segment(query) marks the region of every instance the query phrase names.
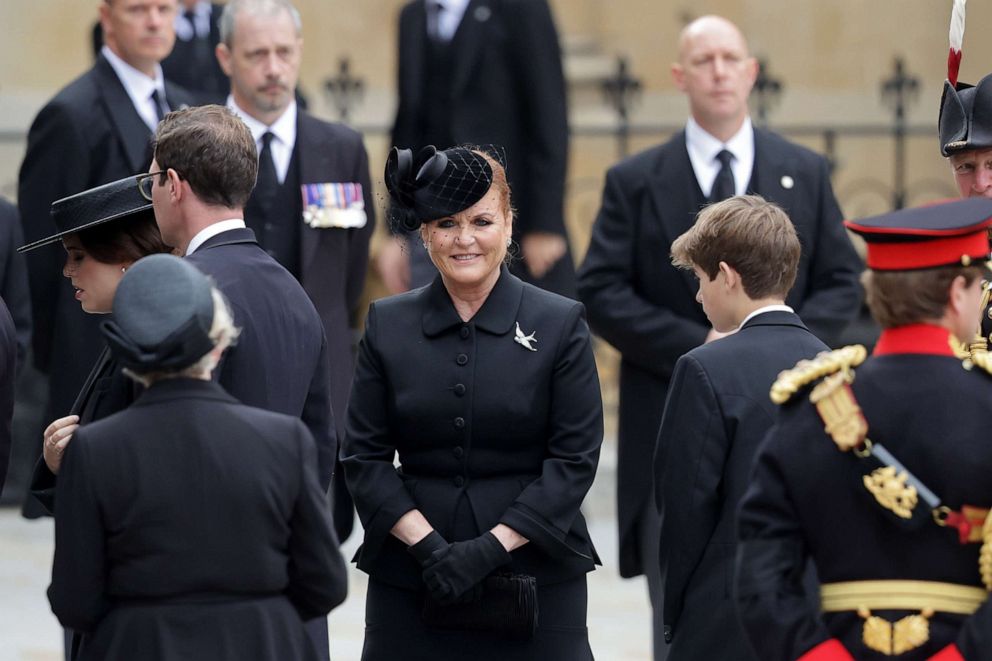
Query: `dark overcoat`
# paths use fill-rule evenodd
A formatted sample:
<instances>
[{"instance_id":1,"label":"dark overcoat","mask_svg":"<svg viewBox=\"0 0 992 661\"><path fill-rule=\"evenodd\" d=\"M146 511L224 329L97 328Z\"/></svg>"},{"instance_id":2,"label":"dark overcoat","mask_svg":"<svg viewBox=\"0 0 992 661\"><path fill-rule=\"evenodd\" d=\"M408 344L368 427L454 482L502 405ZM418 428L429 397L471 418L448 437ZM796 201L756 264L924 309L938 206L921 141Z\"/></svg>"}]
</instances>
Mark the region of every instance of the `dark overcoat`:
<instances>
[{"instance_id":1,"label":"dark overcoat","mask_svg":"<svg viewBox=\"0 0 992 661\"><path fill-rule=\"evenodd\" d=\"M803 562L812 557L821 583L872 580L932 581L980 587L979 543L960 544L957 529L938 526L928 514L918 529L909 529L890 511L882 507L864 485L864 475L875 469L849 452L842 452L824 430L824 424L810 400L810 388L801 389L782 410L776 425L759 450L752 478L740 511L737 587L738 609L750 641L762 661L791 661L809 652L808 661L844 658L828 641L837 640L854 659L925 660L953 642L968 661L987 660L992 649L992 601L988 600L972 617L937 611L929 620L929 641L896 657L867 650L862 639L864 620L854 611L822 613L810 604L800 578ZM965 505L992 508L992 447L988 440L989 402L992 398L992 376L976 368L968 372L948 348L948 333L932 326L927 340L904 343L897 353L876 354L856 369L852 389L868 425L868 439L886 448L953 511ZM892 622L921 611L869 609L871 614ZM877 347L885 345L886 330Z\"/></svg>"},{"instance_id":2,"label":"dark overcoat","mask_svg":"<svg viewBox=\"0 0 992 661\"><path fill-rule=\"evenodd\" d=\"M639 575L646 560L639 557L636 532L641 513L650 506L653 492L652 460L668 386L677 358L703 343L711 327L695 297L697 286L691 272L677 269L670 262L670 243L691 227L703 198L689 160L683 131L668 142L627 159L608 170L601 207L593 228L590 246L579 272L579 293L588 310L591 329L621 352L618 477L619 568L624 577ZM841 213L832 191L826 159L765 130L754 129L754 170L748 190L780 205L791 217L803 247L797 278L787 300L813 332L828 344L856 313L862 296L858 278L862 266L841 223Z\"/></svg>"},{"instance_id":3,"label":"dark overcoat","mask_svg":"<svg viewBox=\"0 0 992 661\"><path fill-rule=\"evenodd\" d=\"M439 533L451 542L472 538L502 522L531 541L513 552L512 571L534 575L540 585L576 578L593 569L598 559L579 508L595 476L602 436L602 411L599 385L582 305L524 283L504 269L480 311L468 322L461 321L439 277L429 286L372 303L360 347L342 454L348 483L365 530L365 540L356 557L359 568L382 582L414 590L423 588L420 567L390 530L404 513L418 508ZM518 328L523 335L534 335L533 352L515 340Z\"/></svg>"},{"instance_id":4,"label":"dark overcoat","mask_svg":"<svg viewBox=\"0 0 992 661\"><path fill-rule=\"evenodd\" d=\"M232 395L245 404L301 418L316 442L320 483L327 490L337 455L337 440L331 407L327 346L320 319L309 298L295 278L257 245L252 230L246 228L226 231L212 237L186 258L211 278L232 307L235 325L241 329L236 344L227 350L214 374L215 379Z\"/></svg>"},{"instance_id":5,"label":"dark overcoat","mask_svg":"<svg viewBox=\"0 0 992 661\"><path fill-rule=\"evenodd\" d=\"M84 634L78 659L142 659L147 660L224 659L316 659L302 620L325 614L346 597L346 574L322 490L317 481L315 447L305 427L297 419L241 405L214 383L178 378L155 383L128 409L79 429L67 449L60 473L55 555L49 600L62 625Z\"/></svg>"},{"instance_id":6,"label":"dark overcoat","mask_svg":"<svg viewBox=\"0 0 992 661\"><path fill-rule=\"evenodd\" d=\"M427 13L425 0L414 0L403 7L399 18L398 77L398 106L392 133L392 145L413 149L424 145L425 128L435 103L441 103L448 114L451 145L435 145L441 149L458 144L497 145L505 150L508 176L515 208L514 237L531 232L547 232L566 236L563 208L568 145L566 95L559 40L547 0L471 0L450 43L452 68L444 99L428 99ZM564 295L575 296L574 268L569 253L535 284ZM515 272L526 270L521 263L515 266Z\"/></svg>"},{"instance_id":7,"label":"dark overcoat","mask_svg":"<svg viewBox=\"0 0 992 661\"><path fill-rule=\"evenodd\" d=\"M41 109L30 128L25 156L19 175L18 203L25 241L30 242L52 235L57 231L50 215L50 205L56 200L128 176L146 172L151 161L150 141L151 131L135 110L130 98L108 61L99 55L93 67L63 89ZM33 362L45 374L58 373L49 382L49 413L54 417L66 416L103 345L98 329L99 319L82 311L69 281L61 276L65 255L58 243L36 249L27 260L33 319ZM166 94L169 107L175 110L194 101L187 92L166 82Z\"/></svg>"},{"instance_id":8,"label":"dark overcoat","mask_svg":"<svg viewBox=\"0 0 992 661\"><path fill-rule=\"evenodd\" d=\"M796 314L784 311L767 311L749 320L737 333L694 349L677 360L658 438L656 498L664 513L661 537L662 572L667 570L664 597L664 619L671 661L706 659L746 659L750 657L730 592L736 543L736 515L740 499L746 489L756 449L771 427L777 411L768 394L777 374L805 358L811 358L828 348L807 329Z\"/></svg>"},{"instance_id":9,"label":"dark overcoat","mask_svg":"<svg viewBox=\"0 0 992 661\"><path fill-rule=\"evenodd\" d=\"M12 430L11 426L14 406L14 392L17 362L17 337L14 323L2 299L0 299L0 492L2 492L9 464L10 455L13 443Z\"/></svg>"},{"instance_id":10,"label":"dark overcoat","mask_svg":"<svg viewBox=\"0 0 992 661\"><path fill-rule=\"evenodd\" d=\"M25 256L15 250L24 243L17 207L3 198L0 198L0 294L11 316L16 330L18 370L23 366L31 340L32 325L31 310L31 302Z\"/></svg>"},{"instance_id":11,"label":"dark overcoat","mask_svg":"<svg viewBox=\"0 0 992 661\"><path fill-rule=\"evenodd\" d=\"M230 82L220 65L215 53L216 46L220 43L219 20L224 8L222 4L211 3L209 19L209 33L206 40L200 38L182 39L177 35L172 51L161 63L165 78L185 88L195 95L199 103L208 103L223 104L230 90Z\"/></svg>"}]
</instances>

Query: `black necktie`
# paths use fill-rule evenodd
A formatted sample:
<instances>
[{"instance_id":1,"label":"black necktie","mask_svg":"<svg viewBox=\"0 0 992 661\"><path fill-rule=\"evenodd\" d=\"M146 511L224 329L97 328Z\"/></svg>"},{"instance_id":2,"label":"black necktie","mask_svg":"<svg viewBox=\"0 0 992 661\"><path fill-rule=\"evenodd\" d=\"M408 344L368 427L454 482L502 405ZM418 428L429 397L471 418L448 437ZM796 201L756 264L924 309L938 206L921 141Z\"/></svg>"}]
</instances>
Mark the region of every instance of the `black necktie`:
<instances>
[{"instance_id":1,"label":"black necktie","mask_svg":"<svg viewBox=\"0 0 992 661\"><path fill-rule=\"evenodd\" d=\"M186 9L183 13L184 18L188 21L192 30L191 34L193 39L197 39L199 36L197 28L196 17L195 11L191 9Z\"/></svg>"},{"instance_id":2,"label":"black necktie","mask_svg":"<svg viewBox=\"0 0 992 661\"><path fill-rule=\"evenodd\" d=\"M266 209L270 208L275 198L279 183L271 151L271 144L274 134L266 130L262 137L263 146L259 156L259 163L256 183L254 191L255 199Z\"/></svg>"},{"instance_id":3,"label":"black necktie","mask_svg":"<svg viewBox=\"0 0 992 661\"><path fill-rule=\"evenodd\" d=\"M160 94L159 90L155 89L150 96L155 112L157 122L161 122L165 114L169 113L169 109L162 94Z\"/></svg>"},{"instance_id":4,"label":"black necktie","mask_svg":"<svg viewBox=\"0 0 992 661\"><path fill-rule=\"evenodd\" d=\"M717 159L721 162L721 167L715 179L710 198L710 203L718 202L733 196L736 194L736 188L735 181L731 165L733 158L733 154L729 151L723 148L717 155Z\"/></svg>"}]
</instances>

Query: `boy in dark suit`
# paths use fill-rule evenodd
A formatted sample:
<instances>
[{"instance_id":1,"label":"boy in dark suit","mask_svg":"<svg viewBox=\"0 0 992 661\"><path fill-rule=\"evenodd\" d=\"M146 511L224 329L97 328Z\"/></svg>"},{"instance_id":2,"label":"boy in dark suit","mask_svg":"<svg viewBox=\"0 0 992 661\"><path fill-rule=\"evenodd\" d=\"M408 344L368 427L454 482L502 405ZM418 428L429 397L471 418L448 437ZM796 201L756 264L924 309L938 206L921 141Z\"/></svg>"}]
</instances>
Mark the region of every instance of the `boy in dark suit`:
<instances>
[{"instance_id":1,"label":"boy in dark suit","mask_svg":"<svg viewBox=\"0 0 992 661\"><path fill-rule=\"evenodd\" d=\"M767 392L779 372L828 348L809 331L785 300L795 280L801 249L793 223L781 208L757 196L739 196L707 207L691 229L676 239L671 248L675 266L693 271L699 282L696 298L715 330L729 335L688 352L676 363L661 426L655 460L656 502L663 514L660 547L661 572L665 580L664 608L665 640L671 644L668 659L749 659L729 591L734 564L736 506L745 488L756 448L770 427L776 410Z\"/></svg>"}]
</instances>

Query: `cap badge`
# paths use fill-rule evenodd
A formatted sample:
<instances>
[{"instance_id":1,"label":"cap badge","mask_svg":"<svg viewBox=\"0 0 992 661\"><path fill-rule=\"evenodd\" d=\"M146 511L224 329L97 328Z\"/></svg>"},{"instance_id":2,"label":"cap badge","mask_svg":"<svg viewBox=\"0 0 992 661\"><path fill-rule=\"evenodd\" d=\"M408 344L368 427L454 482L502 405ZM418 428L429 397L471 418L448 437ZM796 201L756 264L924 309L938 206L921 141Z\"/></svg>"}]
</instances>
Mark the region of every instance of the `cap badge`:
<instances>
[{"instance_id":1,"label":"cap badge","mask_svg":"<svg viewBox=\"0 0 992 661\"><path fill-rule=\"evenodd\" d=\"M537 350L531 343L536 343L537 341L535 337L536 331L532 332L528 335L524 334L520 327L519 322L516 321L514 341L530 351L536 352Z\"/></svg>"}]
</instances>

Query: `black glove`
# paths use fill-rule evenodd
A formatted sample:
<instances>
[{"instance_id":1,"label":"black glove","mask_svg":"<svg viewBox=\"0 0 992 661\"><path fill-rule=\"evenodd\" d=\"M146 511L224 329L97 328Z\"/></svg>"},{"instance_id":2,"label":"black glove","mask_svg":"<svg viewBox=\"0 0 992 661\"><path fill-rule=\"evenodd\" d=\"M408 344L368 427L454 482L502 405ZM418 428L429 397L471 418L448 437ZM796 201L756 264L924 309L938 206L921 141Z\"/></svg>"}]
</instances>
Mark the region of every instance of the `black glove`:
<instances>
[{"instance_id":1,"label":"black glove","mask_svg":"<svg viewBox=\"0 0 992 661\"><path fill-rule=\"evenodd\" d=\"M436 530L432 530L429 534L417 543L407 547L407 551L415 558L420 565L422 569L426 569L432 565L446 553L450 545Z\"/></svg>"},{"instance_id":2,"label":"black glove","mask_svg":"<svg viewBox=\"0 0 992 661\"><path fill-rule=\"evenodd\" d=\"M469 541L452 543L441 557L425 568L423 575L424 582L433 598L441 604L453 603L477 586L494 570L511 562L512 556L491 532L487 532L482 535Z\"/></svg>"}]
</instances>

